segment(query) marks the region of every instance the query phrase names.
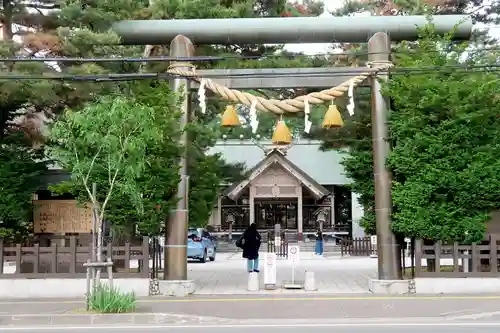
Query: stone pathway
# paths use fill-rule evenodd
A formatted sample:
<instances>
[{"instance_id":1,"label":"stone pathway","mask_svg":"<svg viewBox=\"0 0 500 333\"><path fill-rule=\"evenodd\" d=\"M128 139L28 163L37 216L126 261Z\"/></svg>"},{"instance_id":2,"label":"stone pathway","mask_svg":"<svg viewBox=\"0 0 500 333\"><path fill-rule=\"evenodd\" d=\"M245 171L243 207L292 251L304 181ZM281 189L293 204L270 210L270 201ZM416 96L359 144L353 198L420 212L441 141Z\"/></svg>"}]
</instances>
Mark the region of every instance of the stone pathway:
<instances>
[{"instance_id":1,"label":"stone pathway","mask_svg":"<svg viewBox=\"0 0 500 333\"><path fill-rule=\"evenodd\" d=\"M315 273L316 285L318 293L339 294L352 294L369 293L368 289L369 279L375 277L377 273L377 259L362 257L345 257L335 256L317 257L310 253L303 253L296 269L296 281L304 280L305 271L311 271ZM247 291L247 282L246 261L241 258L241 253L218 253L215 262L208 262L204 264L192 262L188 264L188 278L196 281L196 294L244 294L275 293L304 293L304 290L284 290L280 289L273 291L264 290L263 275L263 260L260 261L261 274L260 279L261 290L257 292ZM277 288L284 281L291 281L292 265L285 259L278 259L277 264Z\"/></svg>"}]
</instances>

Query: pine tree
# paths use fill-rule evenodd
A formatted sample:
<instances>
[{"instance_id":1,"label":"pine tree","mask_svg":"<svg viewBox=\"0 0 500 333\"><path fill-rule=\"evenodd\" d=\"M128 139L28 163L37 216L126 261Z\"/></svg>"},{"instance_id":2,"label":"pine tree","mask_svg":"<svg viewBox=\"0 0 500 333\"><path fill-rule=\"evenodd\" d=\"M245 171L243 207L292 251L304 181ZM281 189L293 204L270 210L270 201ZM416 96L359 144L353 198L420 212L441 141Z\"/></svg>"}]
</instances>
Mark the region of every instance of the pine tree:
<instances>
[{"instance_id":1,"label":"pine tree","mask_svg":"<svg viewBox=\"0 0 500 333\"><path fill-rule=\"evenodd\" d=\"M211 18L279 16L289 9L301 9L304 15L317 13L321 6L313 2L308 2L309 11L297 5L286 4L284 0L251 2L246 0L232 1L169 1L165 0L147 1L115 1L109 0L80 2L75 0L54 1L2 1L2 32L3 40L0 46L0 56L5 57L22 56L55 57L77 57L86 58L143 56L144 46L122 46L118 37L108 29L114 21L129 19L154 19ZM1 112L0 125L3 133L13 130L12 120L16 119L30 141L43 141L40 131L45 118L54 119L66 108L77 110L87 103L95 100L98 96L113 93L135 94L142 89L133 88L128 82L95 82L36 80L0 80L0 100ZM210 101L208 116L196 118L190 130L193 134L193 144L198 150L189 161L193 176L191 180L190 206L195 207L196 200L201 198L207 202L206 207L210 207L215 200L218 189L212 185L224 177L227 167L219 158L205 156L206 148L214 143L220 134L217 123L213 121L220 112L221 102L215 99ZM132 73L140 70L158 72L165 71L168 64L159 63L142 66L136 63L98 62L91 63L75 61L60 63L55 66L40 62L35 63L19 62L1 64L1 74L18 75L53 75L59 73L70 75L117 73ZM199 47L198 54L264 55L276 52L281 48L259 45L233 45L221 47ZM237 61L236 67L271 67L308 66L310 62L302 62L291 56L290 59L262 61ZM192 221L199 225L207 222L209 209L204 213L193 212ZM168 54L168 46L154 46L151 55ZM23 154L23 158L37 166L38 156ZM214 66L234 66L234 62L228 61ZM33 175L33 185L39 175ZM2 172L0 179L8 175ZM144 82L146 88L151 82ZM213 63L204 68L214 67Z\"/></svg>"}]
</instances>

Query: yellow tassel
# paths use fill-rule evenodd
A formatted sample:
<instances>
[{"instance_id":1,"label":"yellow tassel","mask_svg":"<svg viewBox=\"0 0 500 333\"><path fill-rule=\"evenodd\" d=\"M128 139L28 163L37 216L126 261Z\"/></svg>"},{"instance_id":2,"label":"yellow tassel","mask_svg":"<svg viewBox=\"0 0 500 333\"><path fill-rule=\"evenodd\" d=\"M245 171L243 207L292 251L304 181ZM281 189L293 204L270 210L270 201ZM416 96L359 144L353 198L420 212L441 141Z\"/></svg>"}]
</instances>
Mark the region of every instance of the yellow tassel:
<instances>
[{"instance_id":1,"label":"yellow tassel","mask_svg":"<svg viewBox=\"0 0 500 333\"><path fill-rule=\"evenodd\" d=\"M324 128L338 128L343 126L344 124L342 117L336 106L337 105L331 104L333 105L330 105L326 113L325 114L322 126Z\"/></svg>"},{"instance_id":2,"label":"yellow tassel","mask_svg":"<svg viewBox=\"0 0 500 333\"><path fill-rule=\"evenodd\" d=\"M292 143L292 135L289 129L284 121L280 120L277 123L275 130L272 137L272 143L278 145L287 145Z\"/></svg>"},{"instance_id":3,"label":"yellow tassel","mask_svg":"<svg viewBox=\"0 0 500 333\"><path fill-rule=\"evenodd\" d=\"M225 110L222 116L221 125L223 127L237 127L241 125L239 118L239 117L234 106L232 105L228 105Z\"/></svg>"}]
</instances>

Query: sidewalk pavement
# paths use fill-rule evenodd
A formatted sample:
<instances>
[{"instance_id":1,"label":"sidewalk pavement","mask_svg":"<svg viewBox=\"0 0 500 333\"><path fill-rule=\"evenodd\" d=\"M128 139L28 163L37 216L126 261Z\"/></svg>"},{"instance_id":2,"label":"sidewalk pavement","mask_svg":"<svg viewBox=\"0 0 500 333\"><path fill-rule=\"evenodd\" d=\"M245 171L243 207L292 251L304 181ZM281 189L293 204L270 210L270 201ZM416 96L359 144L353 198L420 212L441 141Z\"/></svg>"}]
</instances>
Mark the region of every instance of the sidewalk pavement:
<instances>
[{"instance_id":1,"label":"sidewalk pavement","mask_svg":"<svg viewBox=\"0 0 500 333\"><path fill-rule=\"evenodd\" d=\"M273 291L265 290L263 278L264 254L260 256L259 264L261 269L260 280L260 291L255 292L247 291L248 275L246 268L246 262L239 253L217 255L216 261L204 264L194 263L188 265L188 278L196 281L196 295L208 294L212 295L235 294L304 294L304 290L285 290L280 288L283 281L290 281L292 277L292 264L284 258L277 260L277 290ZM343 258L339 256L316 256L312 253L301 253L301 258L295 269L295 275L296 281L304 281L306 271L314 272L317 289L317 293L328 294L364 294L369 293L369 280L377 276L377 259L362 257L351 257Z\"/></svg>"},{"instance_id":2,"label":"sidewalk pavement","mask_svg":"<svg viewBox=\"0 0 500 333\"><path fill-rule=\"evenodd\" d=\"M300 252L299 258L302 260L313 260L340 259L353 258L349 256L342 257L339 253L325 253L320 256L315 254L314 252L308 251L307 252L303 251L304 252ZM217 253L216 261L223 260L221 261L228 260L243 260L241 252L230 252L232 253L226 252L228 253ZM267 251L260 251L259 255L262 262ZM277 260L287 260L287 257L277 257Z\"/></svg>"}]
</instances>

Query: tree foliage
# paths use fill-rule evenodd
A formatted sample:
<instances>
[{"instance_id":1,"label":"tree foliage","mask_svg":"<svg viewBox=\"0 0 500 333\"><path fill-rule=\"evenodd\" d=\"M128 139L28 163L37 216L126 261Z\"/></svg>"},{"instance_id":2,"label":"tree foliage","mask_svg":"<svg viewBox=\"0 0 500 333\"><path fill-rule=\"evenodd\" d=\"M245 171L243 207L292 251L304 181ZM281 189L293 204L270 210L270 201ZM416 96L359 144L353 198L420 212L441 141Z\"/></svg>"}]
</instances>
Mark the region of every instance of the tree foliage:
<instances>
[{"instance_id":1,"label":"tree foliage","mask_svg":"<svg viewBox=\"0 0 500 333\"><path fill-rule=\"evenodd\" d=\"M464 51L466 45L458 45L448 39L435 37L431 24L422 34L422 38L410 48L404 43L398 46L394 60L397 67L410 68L438 68L435 70L404 74L395 73L385 87L384 93L391 97L390 138L393 149L388 162L393 175L393 231L398 235L448 241L476 241L482 239L491 212L499 208L499 178L500 164L497 158L499 151L499 119L496 112L499 101L495 88L497 77L486 71L447 70L446 66L485 64L488 60L473 53ZM325 138L325 146L334 147L340 135L344 136L340 142L349 147L349 154L343 163L347 174L353 181L350 188L361 195L361 202L366 209L362 224L369 233L375 232L373 172L373 157L371 151L371 131L369 105L358 102L356 115L348 120L344 129Z\"/></svg>"},{"instance_id":2,"label":"tree foliage","mask_svg":"<svg viewBox=\"0 0 500 333\"><path fill-rule=\"evenodd\" d=\"M117 208L128 201L135 211L135 215L142 218L140 222L149 222L152 218L151 214L157 214L155 207L160 204L167 213L171 204L173 189L167 185L176 185L178 181L177 169L175 165L180 153L180 148L177 144L179 133L176 129L178 112L176 100L170 96L169 103L160 108L151 107L132 98L127 99L119 96L105 96L95 103L87 105L82 111L67 110L62 118L57 120L51 128L49 136L48 154L59 164L72 175L72 184L86 193L88 201L97 206L99 210L97 233L101 231L101 225L106 217L106 208L113 202ZM92 194L92 183L100 184L99 196Z\"/></svg>"},{"instance_id":3,"label":"tree foliage","mask_svg":"<svg viewBox=\"0 0 500 333\"><path fill-rule=\"evenodd\" d=\"M0 237L18 241L30 231L29 223L32 213L32 195L41 185L41 175L46 171L46 163L42 161L43 155L40 150L32 147L31 144L22 133L10 133L0 139L0 173L2 180L0 187Z\"/></svg>"},{"instance_id":4,"label":"tree foliage","mask_svg":"<svg viewBox=\"0 0 500 333\"><path fill-rule=\"evenodd\" d=\"M369 101L369 92L357 97L356 115L353 117L345 116L346 129L338 131L329 131L324 137L324 149L334 149L340 146L349 147L349 154L347 159L343 162L346 173L354 182L350 185L351 189L359 194L365 213L360 224L365 228L366 232L371 234L375 233L373 166L371 138L371 121ZM381 1L361 0L359 1L348 1L339 9L331 13L336 16L355 15L362 12L369 12L373 15L388 16L400 15L447 14L470 14L476 23L495 23L498 19L498 15L493 15L500 11L498 3L484 3L474 0L457 3L431 0L417 3L413 1ZM334 46L342 49L347 53L353 52L352 56L346 55L339 58L339 64L355 66L367 60L367 56L354 54L366 52L368 47L364 44L343 44ZM483 31L476 31L474 41L470 44L482 46L489 44L496 45L496 40L487 37ZM406 43L404 48L397 44L393 49L395 52L412 50L416 53L422 52L418 42L414 43ZM482 55L486 62L492 55L485 56L485 52L477 52L476 55ZM478 57L475 62L482 61Z\"/></svg>"},{"instance_id":5,"label":"tree foliage","mask_svg":"<svg viewBox=\"0 0 500 333\"><path fill-rule=\"evenodd\" d=\"M393 195L394 213L393 231L401 234L436 240L457 241L475 241L482 240L486 224L492 211L500 208L500 162L498 158L500 151L500 119L497 111L500 105L497 88L498 76L484 71L445 70L441 69L424 75L396 75L389 81L387 92L392 98L392 108L390 122L391 136L394 148L388 162L394 173ZM456 46L450 40L437 39L430 29L423 32L418 52L404 53L405 45L401 46L397 61L398 65L406 68L451 66L463 64L466 54L463 46ZM466 63L471 66L476 61L472 57Z\"/></svg>"},{"instance_id":6,"label":"tree foliage","mask_svg":"<svg viewBox=\"0 0 500 333\"><path fill-rule=\"evenodd\" d=\"M274 1L260 0L256 3L248 0L226 1L145 1L85 1L66 0L20 1L1 2L3 40L0 44L0 55L4 57L22 56L53 57L111 57L143 56L144 46L122 46L117 36L109 30L112 23L117 20L138 19L225 18L234 17L277 17L291 10L301 15L315 15L321 11L321 2L307 1L302 5L288 3L284 0ZM95 82L34 80L0 81L0 124L4 130L14 119L20 123L32 141L43 143L43 123L46 118L58 119L60 113L68 108L77 113L86 111L90 104L105 95L133 97L133 101L154 108L161 108L162 104L154 105L143 100L137 102L149 87L149 82L133 86L126 82ZM218 187L212 188L211 184L240 177L242 170L241 166L231 166L224 163L220 156L206 156L206 151L221 134L218 127L218 116L222 108L218 99L210 99L208 115L202 115L195 109L196 115L189 129L192 138L191 157L189 163L191 177L190 208L199 207L200 211L191 210L193 224L202 225L207 221L217 195ZM151 63L141 67L139 63L126 63L108 62L86 63L76 61L60 63L55 66L44 63L31 63L19 62L1 65L1 73L29 75L48 75L57 73L74 74L135 73L139 71L162 72L169 66L164 63ZM310 59L291 56L282 58L264 58L259 61L236 59L223 62L202 64L202 68L217 68L291 67L320 66L326 62L320 59ZM118 191L108 200L109 213L107 217L113 221L115 227L129 230L139 219L128 197ZM241 56L269 55L282 50L282 46L247 45L199 46L196 54ZM99 189L106 192L108 182L105 170L97 170L95 180ZM276 119L269 114L261 123L267 137ZM68 190L80 196L82 188L62 184L56 191ZM168 54L168 46L154 46L151 56ZM36 163L38 156L23 154L24 163ZM149 234L158 228L146 223L141 231ZM286 90L278 92L263 92L274 96L294 93ZM169 201L159 206L166 210L171 206ZM158 217L152 216L150 220L158 221ZM36 184L34 177L29 184ZM299 125L303 119L295 119ZM158 181L150 177L152 184ZM23 202L30 201L31 194ZM159 174L166 170L155 170ZM152 93L159 93L160 87ZM172 188L169 182L165 188ZM173 162L171 170L176 170Z\"/></svg>"}]
</instances>

